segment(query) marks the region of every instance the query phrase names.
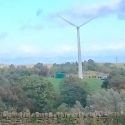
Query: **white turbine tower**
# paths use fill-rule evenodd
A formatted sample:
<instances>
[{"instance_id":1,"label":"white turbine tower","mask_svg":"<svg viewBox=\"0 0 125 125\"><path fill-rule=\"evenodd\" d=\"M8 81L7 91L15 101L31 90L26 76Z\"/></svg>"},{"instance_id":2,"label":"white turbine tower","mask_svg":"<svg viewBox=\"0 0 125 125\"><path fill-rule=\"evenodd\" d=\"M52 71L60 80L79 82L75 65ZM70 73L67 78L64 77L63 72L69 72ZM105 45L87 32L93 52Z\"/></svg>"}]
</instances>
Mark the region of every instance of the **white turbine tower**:
<instances>
[{"instance_id":1,"label":"white turbine tower","mask_svg":"<svg viewBox=\"0 0 125 125\"><path fill-rule=\"evenodd\" d=\"M76 25L63 17L59 16L59 17L69 24L75 27L77 31L77 42L78 46L77 44L78 50L78 77L82 79L83 77L82 63L81 52L80 38L80 28L88 23L94 19L95 17L88 20L80 25Z\"/></svg>"}]
</instances>

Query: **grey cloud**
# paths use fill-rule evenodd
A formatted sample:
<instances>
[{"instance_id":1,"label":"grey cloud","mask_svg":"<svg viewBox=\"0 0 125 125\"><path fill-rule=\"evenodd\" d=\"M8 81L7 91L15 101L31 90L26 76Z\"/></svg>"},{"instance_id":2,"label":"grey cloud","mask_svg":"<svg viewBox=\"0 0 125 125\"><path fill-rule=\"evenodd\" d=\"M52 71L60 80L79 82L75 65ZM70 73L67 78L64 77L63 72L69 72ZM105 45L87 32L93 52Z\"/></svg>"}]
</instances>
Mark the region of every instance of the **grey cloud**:
<instances>
[{"instance_id":1,"label":"grey cloud","mask_svg":"<svg viewBox=\"0 0 125 125\"><path fill-rule=\"evenodd\" d=\"M125 18L125 0L120 0L120 2L111 6L112 5L107 6L109 5L105 6L101 6L97 11L97 14L101 16L101 15L105 14L106 15L113 14L119 17L120 19Z\"/></svg>"},{"instance_id":2,"label":"grey cloud","mask_svg":"<svg viewBox=\"0 0 125 125\"><path fill-rule=\"evenodd\" d=\"M119 9L121 13L125 13L125 0L121 0L121 2L119 4Z\"/></svg>"},{"instance_id":3,"label":"grey cloud","mask_svg":"<svg viewBox=\"0 0 125 125\"><path fill-rule=\"evenodd\" d=\"M120 1L119 6L118 11L119 9L118 15L120 19L125 19L125 0L121 0L121 3Z\"/></svg>"},{"instance_id":4,"label":"grey cloud","mask_svg":"<svg viewBox=\"0 0 125 125\"><path fill-rule=\"evenodd\" d=\"M125 19L125 0L121 0L117 1L118 2L112 0L112 3L102 4L97 4L86 6L81 4L80 6L75 6L71 8L70 8L67 10L60 11L53 13L49 13L45 15L42 10L43 9L39 9L36 13L37 16L41 16L41 13L43 13L42 17L47 21L51 22L53 23L54 21L56 25L58 24L60 20L59 15L66 18L66 19L74 21L72 22L76 24L78 23L79 25L81 22L81 20L85 20L85 21L91 18L96 17L100 18L104 16L114 15L118 17L118 19ZM61 21L60 23L62 25L63 25Z\"/></svg>"},{"instance_id":5,"label":"grey cloud","mask_svg":"<svg viewBox=\"0 0 125 125\"><path fill-rule=\"evenodd\" d=\"M100 16L98 17L114 14L112 15L116 15L119 19L125 19L125 0L120 0L119 2L105 5L96 5L86 6L88 7L84 6L77 7L61 12L60 11L60 15L69 17L70 18L90 18L96 16Z\"/></svg>"},{"instance_id":6,"label":"grey cloud","mask_svg":"<svg viewBox=\"0 0 125 125\"><path fill-rule=\"evenodd\" d=\"M8 33L6 32L1 32L0 35L0 40L6 38L8 35Z\"/></svg>"}]
</instances>

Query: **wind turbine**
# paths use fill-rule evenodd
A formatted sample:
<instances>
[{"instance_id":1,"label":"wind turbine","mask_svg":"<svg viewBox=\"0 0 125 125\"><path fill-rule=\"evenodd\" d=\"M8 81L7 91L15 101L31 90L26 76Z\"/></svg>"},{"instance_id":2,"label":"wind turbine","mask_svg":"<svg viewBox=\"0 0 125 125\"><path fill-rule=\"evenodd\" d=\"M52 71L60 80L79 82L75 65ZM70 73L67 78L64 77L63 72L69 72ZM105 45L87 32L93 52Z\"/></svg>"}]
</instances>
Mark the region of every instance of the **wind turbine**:
<instances>
[{"instance_id":1,"label":"wind turbine","mask_svg":"<svg viewBox=\"0 0 125 125\"><path fill-rule=\"evenodd\" d=\"M59 16L60 18L72 26L76 28L77 32L77 40L78 54L78 77L82 79L83 79L83 75L82 64L81 51L80 38L80 28L85 25L87 24L94 19L96 18L94 17L88 20L80 25L76 25L68 20L61 16Z\"/></svg>"}]
</instances>

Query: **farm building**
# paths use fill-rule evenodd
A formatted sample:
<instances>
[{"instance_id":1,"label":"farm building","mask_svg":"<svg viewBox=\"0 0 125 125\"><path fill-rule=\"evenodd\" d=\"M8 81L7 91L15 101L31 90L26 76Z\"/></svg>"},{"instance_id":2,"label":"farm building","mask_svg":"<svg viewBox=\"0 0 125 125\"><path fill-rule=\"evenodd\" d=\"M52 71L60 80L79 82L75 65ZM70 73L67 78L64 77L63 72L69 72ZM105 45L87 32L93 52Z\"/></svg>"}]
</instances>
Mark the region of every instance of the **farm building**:
<instances>
[{"instance_id":1,"label":"farm building","mask_svg":"<svg viewBox=\"0 0 125 125\"><path fill-rule=\"evenodd\" d=\"M106 79L107 79L109 75L109 74L99 72L93 71L87 71L83 73L83 77L86 78L92 78L103 79L101 80Z\"/></svg>"}]
</instances>

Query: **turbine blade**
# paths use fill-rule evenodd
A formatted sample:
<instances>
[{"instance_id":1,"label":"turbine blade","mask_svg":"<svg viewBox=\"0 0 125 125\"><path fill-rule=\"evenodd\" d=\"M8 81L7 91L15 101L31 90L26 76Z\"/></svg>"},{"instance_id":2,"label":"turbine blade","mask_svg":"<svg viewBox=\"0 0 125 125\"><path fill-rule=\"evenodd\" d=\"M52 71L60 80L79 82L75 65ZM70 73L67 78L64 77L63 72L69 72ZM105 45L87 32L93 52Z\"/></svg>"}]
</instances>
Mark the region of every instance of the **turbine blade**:
<instances>
[{"instance_id":1,"label":"turbine blade","mask_svg":"<svg viewBox=\"0 0 125 125\"><path fill-rule=\"evenodd\" d=\"M77 27L77 26L68 20L61 16L59 16L60 18L69 24L75 27Z\"/></svg>"},{"instance_id":2,"label":"turbine blade","mask_svg":"<svg viewBox=\"0 0 125 125\"><path fill-rule=\"evenodd\" d=\"M84 24L79 25L79 27L80 27L87 24L91 21L95 19L97 17L94 17L90 19L83 23Z\"/></svg>"}]
</instances>

